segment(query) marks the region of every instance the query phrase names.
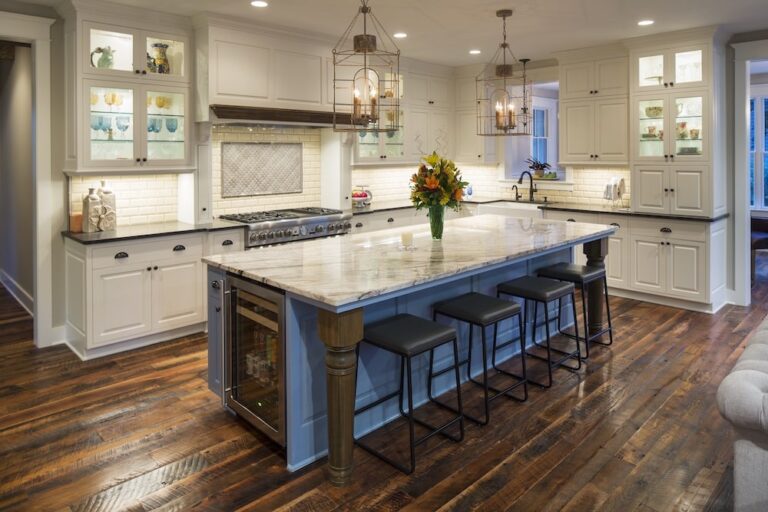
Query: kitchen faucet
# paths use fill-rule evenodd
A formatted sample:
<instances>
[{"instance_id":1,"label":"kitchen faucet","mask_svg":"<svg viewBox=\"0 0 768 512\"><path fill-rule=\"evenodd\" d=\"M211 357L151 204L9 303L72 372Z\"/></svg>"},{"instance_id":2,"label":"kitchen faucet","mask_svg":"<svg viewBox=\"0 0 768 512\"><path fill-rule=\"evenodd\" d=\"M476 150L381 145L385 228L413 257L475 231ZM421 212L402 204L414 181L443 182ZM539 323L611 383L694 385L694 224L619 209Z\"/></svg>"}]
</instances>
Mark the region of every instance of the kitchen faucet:
<instances>
[{"instance_id":1,"label":"kitchen faucet","mask_svg":"<svg viewBox=\"0 0 768 512\"><path fill-rule=\"evenodd\" d=\"M532 174L528 171L523 171L520 176L519 181L518 179L518 184L522 184L524 176L527 174L530 180L529 185L529 201L534 203L534 194L537 190L533 180Z\"/></svg>"},{"instance_id":2,"label":"kitchen faucet","mask_svg":"<svg viewBox=\"0 0 768 512\"><path fill-rule=\"evenodd\" d=\"M518 202L522 196L519 192L517 185L513 185L512 188L514 191L514 197L516 202Z\"/></svg>"}]
</instances>

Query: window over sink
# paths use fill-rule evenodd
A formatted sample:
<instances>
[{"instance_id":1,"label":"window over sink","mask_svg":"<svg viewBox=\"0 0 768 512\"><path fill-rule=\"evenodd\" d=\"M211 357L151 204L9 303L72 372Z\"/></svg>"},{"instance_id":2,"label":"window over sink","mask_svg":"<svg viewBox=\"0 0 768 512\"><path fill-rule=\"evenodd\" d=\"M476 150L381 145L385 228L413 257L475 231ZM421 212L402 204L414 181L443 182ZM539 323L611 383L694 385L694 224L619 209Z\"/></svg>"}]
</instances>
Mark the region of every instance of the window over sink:
<instances>
[{"instance_id":1,"label":"window over sink","mask_svg":"<svg viewBox=\"0 0 768 512\"><path fill-rule=\"evenodd\" d=\"M754 209L768 210L768 84L752 87L752 96L750 100L749 131L749 143L750 151L749 160L750 182L750 206Z\"/></svg>"}]
</instances>

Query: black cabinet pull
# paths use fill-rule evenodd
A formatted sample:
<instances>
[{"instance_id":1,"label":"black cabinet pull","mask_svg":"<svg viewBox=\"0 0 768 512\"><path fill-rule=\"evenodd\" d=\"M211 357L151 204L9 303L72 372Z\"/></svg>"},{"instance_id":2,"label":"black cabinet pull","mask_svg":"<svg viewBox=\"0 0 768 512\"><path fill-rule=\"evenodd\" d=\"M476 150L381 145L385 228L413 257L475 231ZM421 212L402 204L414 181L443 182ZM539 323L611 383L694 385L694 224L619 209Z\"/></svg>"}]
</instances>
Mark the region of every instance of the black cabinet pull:
<instances>
[{"instance_id":1,"label":"black cabinet pull","mask_svg":"<svg viewBox=\"0 0 768 512\"><path fill-rule=\"evenodd\" d=\"M129 254L126 252L119 252L113 257L116 259L124 259L129 257Z\"/></svg>"},{"instance_id":2,"label":"black cabinet pull","mask_svg":"<svg viewBox=\"0 0 768 512\"><path fill-rule=\"evenodd\" d=\"M672 231L671 229L667 227L664 227L660 229L660 232L665 233L672 233Z\"/></svg>"},{"instance_id":3,"label":"black cabinet pull","mask_svg":"<svg viewBox=\"0 0 768 512\"><path fill-rule=\"evenodd\" d=\"M173 249L174 252L186 251L186 247L183 245L176 245Z\"/></svg>"},{"instance_id":4,"label":"black cabinet pull","mask_svg":"<svg viewBox=\"0 0 768 512\"><path fill-rule=\"evenodd\" d=\"M363 223L359 222L357 223L356 223L355 227L357 228L361 228L363 227Z\"/></svg>"},{"instance_id":5,"label":"black cabinet pull","mask_svg":"<svg viewBox=\"0 0 768 512\"><path fill-rule=\"evenodd\" d=\"M567 219L567 222L576 222L575 219L571 218Z\"/></svg>"},{"instance_id":6,"label":"black cabinet pull","mask_svg":"<svg viewBox=\"0 0 768 512\"><path fill-rule=\"evenodd\" d=\"M222 242L222 246L230 246L234 245L234 242L231 240L225 240Z\"/></svg>"},{"instance_id":7,"label":"black cabinet pull","mask_svg":"<svg viewBox=\"0 0 768 512\"><path fill-rule=\"evenodd\" d=\"M390 223L394 222L394 219L390 217L390 218L387 219L387 222Z\"/></svg>"},{"instance_id":8,"label":"black cabinet pull","mask_svg":"<svg viewBox=\"0 0 768 512\"><path fill-rule=\"evenodd\" d=\"M619 228L621 227L620 224L616 223L612 223L609 225Z\"/></svg>"}]
</instances>

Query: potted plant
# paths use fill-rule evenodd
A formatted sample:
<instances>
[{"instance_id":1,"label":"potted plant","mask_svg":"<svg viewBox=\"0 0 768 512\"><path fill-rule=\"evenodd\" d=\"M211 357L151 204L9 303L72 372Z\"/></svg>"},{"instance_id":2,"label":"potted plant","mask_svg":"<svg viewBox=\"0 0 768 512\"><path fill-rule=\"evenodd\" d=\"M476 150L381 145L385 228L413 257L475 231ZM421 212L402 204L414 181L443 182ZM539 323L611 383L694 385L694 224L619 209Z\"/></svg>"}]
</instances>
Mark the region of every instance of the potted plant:
<instances>
[{"instance_id":1,"label":"potted plant","mask_svg":"<svg viewBox=\"0 0 768 512\"><path fill-rule=\"evenodd\" d=\"M460 210L465 188L469 183L462 180L461 173L453 161L438 156L435 151L430 155L422 158L422 162L417 171L411 178L411 200L418 210L428 207L432 239L442 239L445 207L450 207L456 211Z\"/></svg>"},{"instance_id":2,"label":"potted plant","mask_svg":"<svg viewBox=\"0 0 768 512\"><path fill-rule=\"evenodd\" d=\"M529 169L533 171L534 176L538 178L542 178L547 170L551 169L551 165L533 158L528 158L525 162L529 164Z\"/></svg>"}]
</instances>

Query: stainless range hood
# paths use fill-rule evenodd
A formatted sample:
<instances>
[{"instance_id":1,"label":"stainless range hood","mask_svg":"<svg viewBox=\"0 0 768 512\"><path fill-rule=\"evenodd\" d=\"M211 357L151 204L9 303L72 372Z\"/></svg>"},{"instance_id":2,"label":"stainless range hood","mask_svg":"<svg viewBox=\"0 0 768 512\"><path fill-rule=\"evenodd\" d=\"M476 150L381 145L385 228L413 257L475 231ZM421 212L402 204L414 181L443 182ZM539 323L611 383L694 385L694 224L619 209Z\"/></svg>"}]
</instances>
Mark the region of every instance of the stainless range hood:
<instances>
[{"instance_id":1,"label":"stainless range hood","mask_svg":"<svg viewBox=\"0 0 768 512\"><path fill-rule=\"evenodd\" d=\"M275 124L328 127L334 125L333 112L254 107L223 105L210 105L211 110L216 118L214 122L226 124L230 122L239 123L247 122L254 123ZM351 124L351 114L337 114L337 124Z\"/></svg>"}]
</instances>

